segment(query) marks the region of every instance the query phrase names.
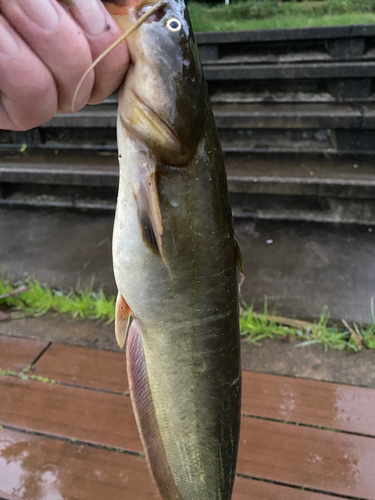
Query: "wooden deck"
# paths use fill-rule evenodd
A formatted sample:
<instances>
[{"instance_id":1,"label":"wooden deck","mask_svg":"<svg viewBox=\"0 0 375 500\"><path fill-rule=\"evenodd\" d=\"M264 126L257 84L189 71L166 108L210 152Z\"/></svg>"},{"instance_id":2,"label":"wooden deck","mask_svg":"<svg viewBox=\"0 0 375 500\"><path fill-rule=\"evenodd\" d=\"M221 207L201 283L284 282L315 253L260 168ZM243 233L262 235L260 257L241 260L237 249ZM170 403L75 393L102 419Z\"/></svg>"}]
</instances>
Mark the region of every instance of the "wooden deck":
<instances>
[{"instance_id":1,"label":"wooden deck","mask_svg":"<svg viewBox=\"0 0 375 500\"><path fill-rule=\"evenodd\" d=\"M141 500L160 498L148 474L129 399L124 354L34 341L0 337L0 369L14 371L14 375L0 375L0 423L4 426L0 433L0 500L118 500L122 499ZM243 372L243 415L236 483L233 500L319 500L348 499L375 500L375 390L251 372Z\"/></svg>"}]
</instances>

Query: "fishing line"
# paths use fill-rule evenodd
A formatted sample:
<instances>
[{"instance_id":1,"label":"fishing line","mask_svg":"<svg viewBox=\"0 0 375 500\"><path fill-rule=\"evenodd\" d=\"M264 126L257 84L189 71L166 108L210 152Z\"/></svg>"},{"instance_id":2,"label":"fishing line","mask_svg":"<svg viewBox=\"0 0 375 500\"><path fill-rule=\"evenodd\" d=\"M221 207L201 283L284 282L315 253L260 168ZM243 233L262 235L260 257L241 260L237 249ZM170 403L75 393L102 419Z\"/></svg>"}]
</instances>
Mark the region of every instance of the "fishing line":
<instances>
[{"instance_id":1,"label":"fishing line","mask_svg":"<svg viewBox=\"0 0 375 500\"><path fill-rule=\"evenodd\" d=\"M72 106L72 112L74 112L75 103L79 91L85 79L92 69L94 69L99 62L111 51L120 43L126 39L129 36L141 25L150 17L155 13L167 5L165 1L161 1L149 10L136 22L122 36L100 55L90 66L86 71L79 82L73 97Z\"/></svg>"}]
</instances>

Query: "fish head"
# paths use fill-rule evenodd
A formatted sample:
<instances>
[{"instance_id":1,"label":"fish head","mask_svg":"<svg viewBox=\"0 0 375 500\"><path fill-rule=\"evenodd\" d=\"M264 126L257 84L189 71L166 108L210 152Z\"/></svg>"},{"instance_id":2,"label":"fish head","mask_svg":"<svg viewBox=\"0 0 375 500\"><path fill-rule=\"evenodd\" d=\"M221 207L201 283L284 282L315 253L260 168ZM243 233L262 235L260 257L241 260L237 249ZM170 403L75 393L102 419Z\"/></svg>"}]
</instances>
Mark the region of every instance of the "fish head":
<instances>
[{"instance_id":1,"label":"fish head","mask_svg":"<svg viewBox=\"0 0 375 500\"><path fill-rule=\"evenodd\" d=\"M195 43L188 12L183 0L166 0L163 7L148 19L127 39L131 62L124 84L120 92L119 105L119 114L124 127L147 147L162 162L174 166L186 165L195 155L208 112L206 88L197 48ZM107 6L123 32L127 31L138 19L158 2L151 0L141 0L124 6Z\"/></svg>"}]
</instances>

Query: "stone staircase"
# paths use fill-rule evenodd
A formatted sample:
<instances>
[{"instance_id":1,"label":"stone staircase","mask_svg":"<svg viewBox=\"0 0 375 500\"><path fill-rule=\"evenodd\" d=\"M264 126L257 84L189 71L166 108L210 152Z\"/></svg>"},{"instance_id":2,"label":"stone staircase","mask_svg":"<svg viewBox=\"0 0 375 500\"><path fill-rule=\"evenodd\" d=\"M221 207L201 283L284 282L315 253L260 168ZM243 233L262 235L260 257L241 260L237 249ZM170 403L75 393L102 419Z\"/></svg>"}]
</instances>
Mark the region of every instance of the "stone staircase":
<instances>
[{"instance_id":1,"label":"stone staircase","mask_svg":"<svg viewBox=\"0 0 375 500\"><path fill-rule=\"evenodd\" d=\"M234 217L250 275L244 286L244 299L261 309L266 294L270 304L277 303L281 314L317 317L325 303L332 309L332 317L371 321L370 303L373 292L373 273L370 269L373 251L372 230L375 218L375 26L349 26L345 27L271 30L244 32L201 33L196 34L225 159ZM88 107L73 115L59 115L44 126L25 132L0 131L0 207L37 207L106 212L110 224L116 201L118 178L116 135L115 131L117 96L113 95L101 105Z\"/></svg>"},{"instance_id":2,"label":"stone staircase","mask_svg":"<svg viewBox=\"0 0 375 500\"><path fill-rule=\"evenodd\" d=\"M274 219L327 221L372 224L375 220L375 175L373 164L375 149L375 26L348 26L343 27L271 30L247 32L199 33L197 38L227 167L235 216ZM117 98L115 94L98 106L89 106L76 114L55 116L51 122L28 132L0 132L0 166L1 204L54 204L66 206L92 206L96 204L112 210L115 202L116 168L116 116ZM92 185L106 187L97 194Z\"/></svg>"}]
</instances>

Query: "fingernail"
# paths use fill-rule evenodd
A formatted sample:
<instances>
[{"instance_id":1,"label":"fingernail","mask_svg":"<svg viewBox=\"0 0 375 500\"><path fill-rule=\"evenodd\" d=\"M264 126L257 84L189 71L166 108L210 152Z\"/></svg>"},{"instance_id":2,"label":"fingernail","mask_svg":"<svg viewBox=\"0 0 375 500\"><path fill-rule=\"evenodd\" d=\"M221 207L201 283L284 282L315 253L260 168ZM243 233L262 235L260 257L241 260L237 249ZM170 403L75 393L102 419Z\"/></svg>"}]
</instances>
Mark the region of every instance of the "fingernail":
<instances>
[{"instance_id":1,"label":"fingernail","mask_svg":"<svg viewBox=\"0 0 375 500\"><path fill-rule=\"evenodd\" d=\"M103 32L107 24L106 20L105 15L97 0L72 0L75 6L74 13L78 21L84 30L88 33L93 35L97 35Z\"/></svg>"},{"instance_id":2,"label":"fingernail","mask_svg":"<svg viewBox=\"0 0 375 500\"><path fill-rule=\"evenodd\" d=\"M16 0L16 2L27 17L36 24L41 27L49 31L53 31L57 28L59 21L59 16L57 11L53 5L51 4L50 0Z\"/></svg>"},{"instance_id":3,"label":"fingernail","mask_svg":"<svg viewBox=\"0 0 375 500\"><path fill-rule=\"evenodd\" d=\"M5 54L11 55L15 55L19 48L18 42L8 26L3 22L0 21L0 51Z\"/></svg>"}]
</instances>

